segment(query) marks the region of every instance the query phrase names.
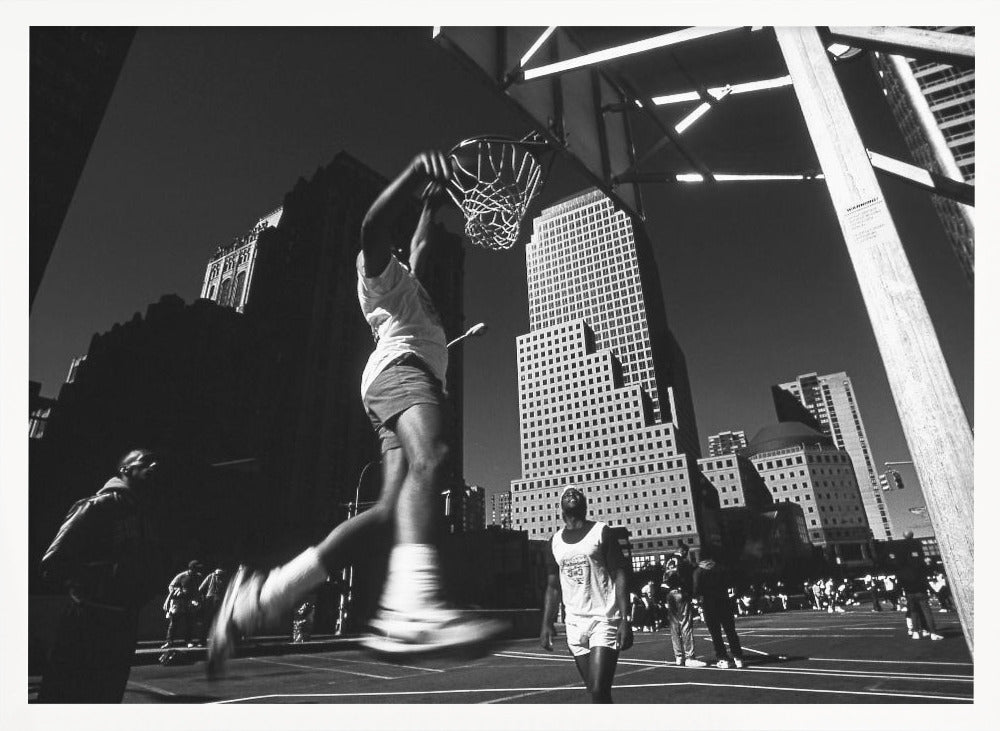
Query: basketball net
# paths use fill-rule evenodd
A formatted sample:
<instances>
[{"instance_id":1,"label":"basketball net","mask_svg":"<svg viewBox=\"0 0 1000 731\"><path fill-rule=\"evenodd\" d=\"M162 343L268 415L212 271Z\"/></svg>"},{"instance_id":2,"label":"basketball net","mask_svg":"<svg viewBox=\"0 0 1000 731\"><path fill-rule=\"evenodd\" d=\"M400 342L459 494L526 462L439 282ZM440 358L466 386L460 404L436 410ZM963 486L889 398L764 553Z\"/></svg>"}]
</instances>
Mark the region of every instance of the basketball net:
<instances>
[{"instance_id":1,"label":"basketball net","mask_svg":"<svg viewBox=\"0 0 1000 731\"><path fill-rule=\"evenodd\" d=\"M473 244L491 250L505 250L514 246L518 240L521 222L534 198L540 189L542 174L541 166L532 149L545 144L533 139L516 140L486 137L465 140L451 150L450 155L453 165L453 185L448 185L448 193L465 216L465 234Z\"/></svg>"}]
</instances>

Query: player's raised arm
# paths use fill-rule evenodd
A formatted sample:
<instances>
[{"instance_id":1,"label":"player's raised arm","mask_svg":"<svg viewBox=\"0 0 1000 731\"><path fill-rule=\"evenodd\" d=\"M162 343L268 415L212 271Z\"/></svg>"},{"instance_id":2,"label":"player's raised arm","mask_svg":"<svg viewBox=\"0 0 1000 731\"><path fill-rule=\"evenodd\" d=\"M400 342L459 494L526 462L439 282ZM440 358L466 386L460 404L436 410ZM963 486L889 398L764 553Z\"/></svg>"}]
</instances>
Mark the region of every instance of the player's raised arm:
<instances>
[{"instance_id":1,"label":"player's raised arm","mask_svg":"<svg viewBox=\"0 0 1000 731\"><path fill-rule=\"evenodd\" d=\"M434 232L434 217L437 211L446 199L443 186L438 183L431 183L424 192L423 199L423 207L418 222L411 240L409 261L411 272L422 282L428 259L428 251L433 246Z\"/></svg>"},{"instance_id":2,"label":"player's raised arm","mask_svg":"<svg viewBox=\"0 0 1000 731\"><path fill-rule=\"evenodd\" d=\"M414 192L431 183L445 185L451 176L451 165L446 155L439 151L427 151L417 155L410 163L382 192L370 207L362 223L361 232L361 242L364 259L365 276L376 277L384 270L392 250L394 224Z\"/></svg>"}]
</instances>

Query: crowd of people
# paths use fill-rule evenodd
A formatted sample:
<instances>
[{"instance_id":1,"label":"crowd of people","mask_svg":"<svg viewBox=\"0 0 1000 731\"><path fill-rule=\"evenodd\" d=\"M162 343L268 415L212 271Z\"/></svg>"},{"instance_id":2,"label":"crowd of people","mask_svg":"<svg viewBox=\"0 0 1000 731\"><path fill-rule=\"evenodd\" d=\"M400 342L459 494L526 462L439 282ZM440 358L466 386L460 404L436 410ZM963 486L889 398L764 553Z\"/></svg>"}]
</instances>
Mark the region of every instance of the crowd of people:
<instances>
[{"instance_id":1,"label":"crowd of people","mask_svg":"<svg viewBox=\"0 0 1000 731\"><path fill-rule=\"evenodd\" d=\"M718 565L709 546L700 549L697 567L690 562L688 549L684 547L667 559L661 583L649 579L639 590L630 592L627 618L634 632L655 632L665 628L670 633L676 665L701 666L707 664L693 655L691 622L701 620L709 630L717 653L715 664L724 667L742 667L737 634L727 626L731 618L806 608L833 613L844 613L851 607L860 608L870 603L872 612L881 612L887 603L893 611L904 611L908 636L912 638L938 640L943 638L936 630L930 603L936 603L938 612L955 611L945 573L928 573L918 553L903 561L896 573L870 574L856 578L824 576L803 581L799 592L791 591L783 581L740 584L733 582L738 578L718 568L714 574L704 573L710 564ZM730 652L726 653L719 631L720 621L729 638ZM700 569L711 581L700 583L694 580ZM706 599L705 585L711 586L710 599Z\"/></svg>"},{"instance_id":2,"label":"crowd of people","mask_svg":"<svg viewBox=\"0 0 1000 731\"><path fill-rule=\"evenodd\" d=\"M856 579L824 577L802 581L800 592L791 591L782 581L737 585L730 584L725 587L727 601L734 616L748 616L804 608L842 614L849 607L861 607L870 602L872 612L882 611L887 604L894 611L907 611L907 597L896 574L870 574ZM658 586L651 579L638 591L630 592L630 620L635 630L649 632L669 626L669 609L666 597L666 582ZM915 592L924 591L928 602L936 604L938 612L955 611L945 573L938 572L926 576L926 587L921 586L922 582L918 577Z\"/></svg>"}]
</instances>

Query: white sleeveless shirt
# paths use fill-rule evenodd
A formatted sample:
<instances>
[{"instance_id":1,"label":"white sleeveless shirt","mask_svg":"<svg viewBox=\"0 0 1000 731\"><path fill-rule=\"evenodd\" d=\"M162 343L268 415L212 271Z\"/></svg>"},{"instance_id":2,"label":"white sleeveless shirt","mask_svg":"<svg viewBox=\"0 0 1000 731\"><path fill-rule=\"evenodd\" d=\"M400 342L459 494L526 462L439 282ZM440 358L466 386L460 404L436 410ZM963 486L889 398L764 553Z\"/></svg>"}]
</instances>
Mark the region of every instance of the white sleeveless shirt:
<instances>
[{"instance_id":1,"label":"white sleeveless shirt","mask_svg":"<svg viewBox=\"0 0 1000 731\"><path fill-rule=\"evenodd\" d=\"M373 278L365 276L363 252L359 252L356 262L358 274L357 292L362 311L377 341L375 349L369 358L362 375L361 393L363 398L376 377L397 357L410 353L419 357L441 383L443 391L447 389L446 376L448 357L445 334L440 318L429 296L415 276L392 255L382 273Z\"/></svg>"},{"instance_id":2,"label":"white sleeveless shirt","mask_svg":"<svg viewBox=\"0 0 1000 731\"><path fill-rule=\"evenodd\" d=\"M592 618L621 619L617 606L614 581L605 561L606 549L601 540L606 523L596 522L582 539L574 544L563 541L563 529L559 530L552 539L552 550L559 572L562 595L567 617L581 619Z\"/></svg>"}]
</instances>

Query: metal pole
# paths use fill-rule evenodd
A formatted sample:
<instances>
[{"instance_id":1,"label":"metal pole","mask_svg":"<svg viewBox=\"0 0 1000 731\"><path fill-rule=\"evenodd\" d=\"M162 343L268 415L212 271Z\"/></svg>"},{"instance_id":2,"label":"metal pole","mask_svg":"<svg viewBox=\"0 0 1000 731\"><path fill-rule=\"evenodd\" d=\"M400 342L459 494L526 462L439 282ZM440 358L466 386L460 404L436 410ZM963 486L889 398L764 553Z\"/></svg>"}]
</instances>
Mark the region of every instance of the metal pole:
<instances>
[{"instance_id":1,"label":"metal pole","mask_svg":"<svg viewBox=\"0 0 1000 731\"><path fill-rule=\"evenodd\" d=\"M353 598L354 565L352 564L342 569L342 580L345 585L340 602L338 624L341 635L348 615ZM379 458L366 463L361 472L356 487L354 501L347 504L348 521L358 515L360 502L360 490L366 474L371 467L380 463Z\"/></svg>"},{"instance_id":2,"label":"metal pole","mask_svg":"<svg viewBox=\"0 0 1000 731\"><path fill-rule=\"evenodd\" d=\"M971 653L974 647L973 546L970 535L973 525L973 440L971 430L947 367L931 321L867 155L816 28L808 27L775 27L775 31L820 162L869 316L904 432L922 487L946 568L951 578L958 614Z\"/></svg>"},{"instance_id":3,"label":"metal pole","mask_svg":"<svg viewBox=\"0 0 1000 731\"><path fill-rule=\"evenodd\" d=\"M451 341L447 343L446 347L449 348L461 341L469 337L481 335L488 327L483 323L478 323L471 327L464 333Z\"/></svg>"}]
</instances>

